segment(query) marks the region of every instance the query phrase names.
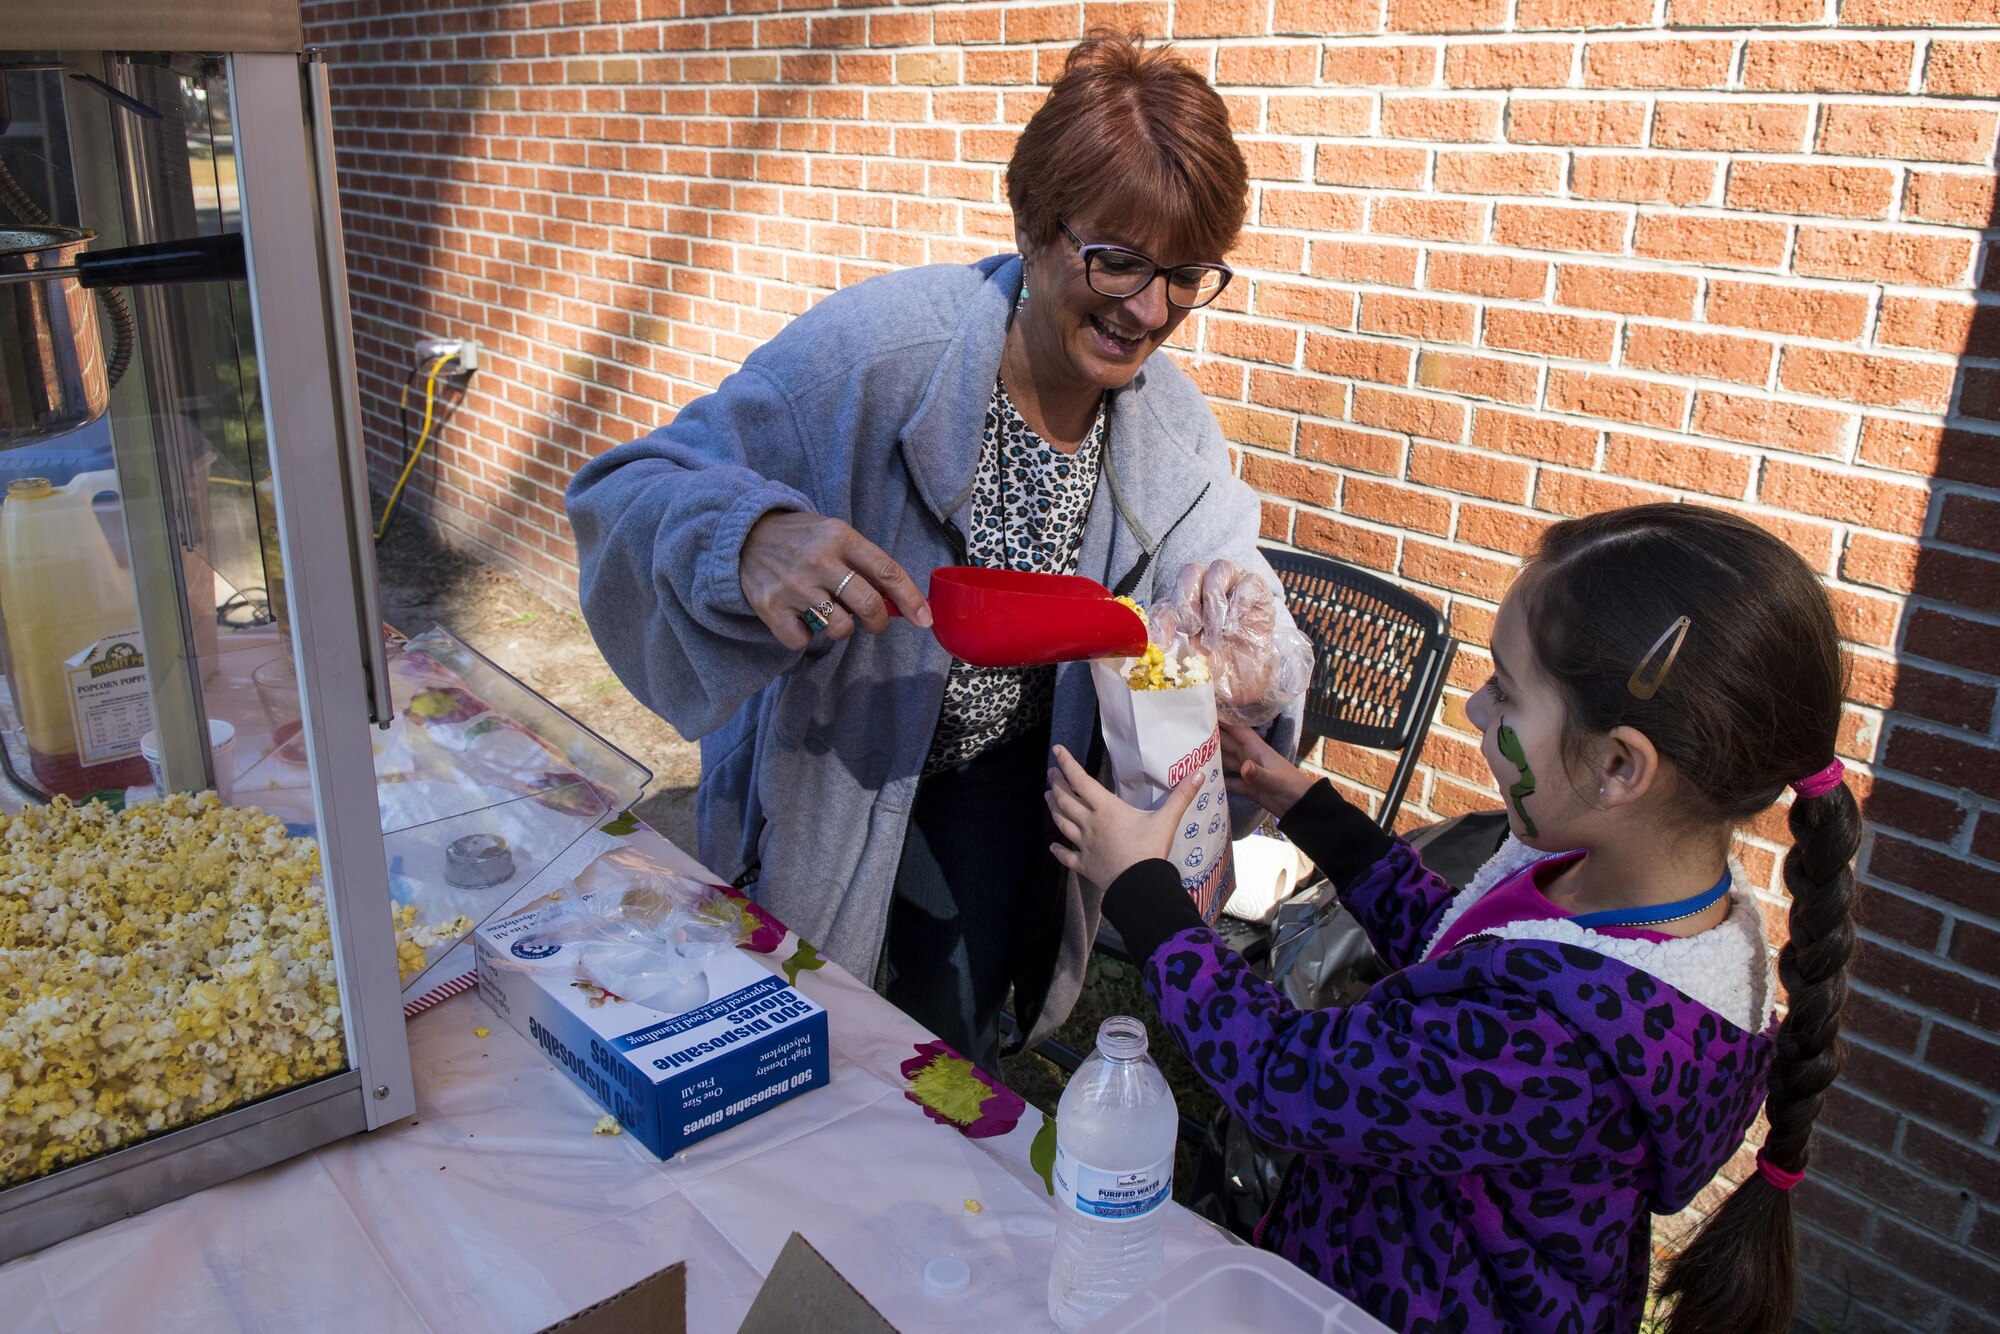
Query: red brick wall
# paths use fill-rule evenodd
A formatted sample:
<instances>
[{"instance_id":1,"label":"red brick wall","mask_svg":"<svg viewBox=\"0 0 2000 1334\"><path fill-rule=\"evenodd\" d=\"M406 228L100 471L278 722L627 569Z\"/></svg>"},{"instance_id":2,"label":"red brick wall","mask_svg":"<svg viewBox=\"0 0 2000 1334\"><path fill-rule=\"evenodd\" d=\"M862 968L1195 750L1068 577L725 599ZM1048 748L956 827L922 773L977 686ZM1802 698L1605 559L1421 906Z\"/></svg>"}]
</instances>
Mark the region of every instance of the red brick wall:
<instances>
[{"instance_id":1,"label":"red brick wall","mask_svg":"<svg viewBox=\"0 0 2000 1334\"><path fill-rule=\"evenodd\" d=\"M1811 1310L1857 1329L1992 1330L2000 1276L2000 753L1994 712L2000 636L2000 220L1993 170L2000 70L2000 0L1188 0L1172 3L811 6L813 0L589 0L555 3L308 2L313 39L332 47L358 336L380 476L393 468L395 398L419 334L475 335L487 360L416 484L412 503L559 594L574 578L559 492L584 459L663 422L822 293L898 265L976 258L1009 244L1000 173L1015 132L1084 25L1107 21L1171 35L1225 93L1255 178L1252 222L1233 258L1244 276L1177 341L1266 501L1267 535L1389 572L1447 604L1467 647L1407 809L1414 821L1496 802L1462 709L1488 662L1480 646L1516 559L1551 517L1668 496L1738 509L1781 533L1830 581L1855 664L1843 749L1869 794L1868 929L1857 976L1850 1075L1829 1102L1801 1205ZM1783 824L1769 816L1744 841L1749 867L1777 893ZM1335 752L1325 762L1360 791L1386 775L1379 756Z\"/></svg>"}]
</instances>

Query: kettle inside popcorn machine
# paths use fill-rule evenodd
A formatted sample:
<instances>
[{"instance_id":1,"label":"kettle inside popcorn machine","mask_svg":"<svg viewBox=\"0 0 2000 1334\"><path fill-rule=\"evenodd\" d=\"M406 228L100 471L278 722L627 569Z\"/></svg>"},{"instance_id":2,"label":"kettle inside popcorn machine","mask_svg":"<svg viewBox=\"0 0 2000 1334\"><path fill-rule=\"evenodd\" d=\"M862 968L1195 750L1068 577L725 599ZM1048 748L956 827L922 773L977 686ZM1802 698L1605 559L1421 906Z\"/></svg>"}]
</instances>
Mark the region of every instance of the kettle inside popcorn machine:
<instances>
[{"instance_id":1,"label":"kettle inside popcorn machine","mask_svg":"<svg viewBox=\"0 0 2000 1334\"><path fill-rule=\"evenodd\" d=\"M135 739L147 730L147 648L179 703L157 722L175 736L199 732L202 704L179 683L213 672L218 628L274 622L278 575L262 540L273 504L247 312L246 257L237 213L233 130L210 57L28 56L0 60L0 523L8 567L0 573L0 761L13 801L114 792L152 781ZM196 756L181 759L177 785L211 785ZM157 611L183 599L192 615L170 618Z\"/></svg>"}]
</instances>

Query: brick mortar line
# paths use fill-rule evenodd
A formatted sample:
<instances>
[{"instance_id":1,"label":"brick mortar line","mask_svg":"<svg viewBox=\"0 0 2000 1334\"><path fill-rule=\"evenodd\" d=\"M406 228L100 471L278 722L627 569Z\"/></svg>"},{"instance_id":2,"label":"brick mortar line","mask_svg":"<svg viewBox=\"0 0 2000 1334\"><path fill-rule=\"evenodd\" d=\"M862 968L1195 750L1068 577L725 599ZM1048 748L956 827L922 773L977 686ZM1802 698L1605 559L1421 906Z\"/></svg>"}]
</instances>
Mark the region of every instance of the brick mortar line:
<instances>
[{"instance_id":1,"label":"brick mortar line","mask_svg":"<svg viewBox=\"0 0 2000 1334\"><path fill-rule=\"evenodd\" d=\"M1894 711L1897 717L1896 726L1923 735L1975 745L1988 749L2000 748L2000 736L1996 736L1991 724L1984 732L1966 728L1953 728L1949 725L1900 711ZM1884 709L1878 711L1886 715L1892 710ZM1963 791L1975 791L1971 789L1957 789ZM1975 794L1975 800L1979 800L1979 794Z\"/></svg>"},{"instance_id":2,"label":"brick mortar line","mask_svg":"<svg viewBox=\"0 0 2000 1334\"><path fill-rule=\"evenodd\" d=\"M1670 430L1662 427L1626 423L1527 404L1480 398L1407 382L1395 383L1329 375L1297 367L1285 368L1269 363L1242 362L1211 355L1210 360L1259 369L1283 369L1287 373L1322 381L1334 387L1387 389L1421 394L1430 399L1518 413L1541 412L1547 419L1594 424L1586 429L1616 432L1650 440L1658 438L1650 433ZM1689 440L1764 463L1775 457L1779 461L1814 467L1863 480L1888 480L1911 486L1917 483L1903 480L1912 476L1870 464L1848 461L1830 456L1724 440L1681 429L1672 434L1686 436ZM1613 480L1710 499L1718 498L1711 492L1604 471L1600 466L1589 469L1490 449L1465 438L1454 440L1433 440L1429 437L1408 437L1413 439L1463 451L1491 461L1513 463L1528 468L1533 476L1551 467L1562 471L1563 475L1608 476ZM1805 407L1838 400L1785 398L1786 391L1762 391L1736 382L1693 380L1619 366L1609 368L1646 382L1682 385L1684 380L1700 387L1727 383L1736 392L1762 393L1774 402L1798 402ZM1333 417L1291 409L1275 408L1240 399L1217 398L1222 404L1245 407L1302 422L1370 429L1345 417ZM1843 580L1855 587L1871 590L1880 596L1910 599L1977 618L1976 610L1940 600L1859 582ZM1249 442L1231 442L1264 456L1299 462L1318 469L1337 471L1338 465L1303 457L1294 452L1280 453L1274 448ZM1991 489L1964 482L1944 482L1931 487L1933 495L1961 494L1984 498ZM1906 540L1925 540L1921 537L1882 529L1873 529L1853 520L1824 520L1837 531L1843 528ZM1388 482L1403 482L1418 490L1451 490L1434 484L1362 471L1365 477ZM656 376L672 384L685 383L688 388L707 393L710 386L662 372L638 368L638 373ZM727 360L671 348L663 344L644 343L698 361L714 361L719 368L731 365ZM1990 557L1991 553L1959 545L1926 542L1926 545L1977 558ZM560 322L557 327L573 329L588 335L603 336L603 330ZM571 401L566 396L537 388L534 392L548 395L554 407ZM645 402L647 396L627 389L613 389L609 391ZM1532 507L1530 502L1503 502L1501 498L1472 495L1493 504L1508 503ZM1604 371L1606 363L1577 363L1575 368ZM610 335L620 341L637 341L626 335ZM1773 513L1792 514L1781 507L1773 507ZM1677 445L1681 440L1665 439L1658 442ZM578 352L602 362L603 356ZM525 388L533 388L519 380L508 380ZM1567 362L1551 369L1572 369ZM538 363L529 363L538 369L553 370ZM1475 349L1473 355L1489 355L1482 350ZM1494 356L1495 360L1508 360L1503 356Z\"/></svg>"},{"instance_id":3,"label":"brick mortar line","mask_svg":"<svg viewBox=\"0 0 2000 1334\"><path fill-rule=\"evenodd\" d=\"M1980 912L1916 887L1906 886L1866 869L1856 871L1872 893L1892 893L1899 899L1932 910L1945 919L1945 927L1960 922L2000 932L2000 912ZM1872 941L1898 943L1900 954L1959 970L1969 979L2000 992L2000 976L1977 971L1949 957L1950 934L1942 930L1938 943L1927 950L1894 939L1863 924L1861 933ZM1899 839L1979 866L1984 861L1975 854L1962 855L1928 840L1895 831ZM1902 997L1894 1001L1902 1009L1940 1015L1947 1013L1935 1005L1910 997ZM2000 1035L1988 1030L1975 1030L1988 1039L2000 1039ZM2000 1102L2000 1091L1988 1090L1982 1095ZM1774 850L1782 854L1791 844L1774 842ZM1859 979L1849 979L1853 985L1863 986ZM1952 1023L1967 1022L1953 1018Z\"/></svg>"},{"instance_id":4,"label":"brick mortar line","mask_svg":"<svg viewBox=\"0 0 2000 1334\"><path fill-rule=\"evenodd\" d=\"M1938 1296L1939 1303L1933 1315L1946 1315L1957 1309L1984 1315L1985 1311L1967 1299L1914 1274L1902 1266L1864 1249L1871 1242L1866 1238L1850 1238L1828 1223L1795 1214L1796 1225L1811 1231L1840 1250L1868 1262L1871 1266L1892 1271L1903 1281ZM1890 1206L1823 1177L1814 1177L1816 1186L1868 1211L1871 1223L1878 1217L1887 1217L1900 1227L1972 1254L1975 1263L1990 1267L2000 1266L2000 1262L1968 1247L1967 1242L1949 1238ZM1848 1301L1890 1321L1885 1328L1916 1329L1907 1320L1888 1316L1853 1289L1841 1289ZM1869 1145L1830 1129L1826 1133L1840 1141L1867 1150ZM1870 1149L1870 1157L1883 1158L1888 1155ZM1964 1231L1966 1225L1961 1221L1954 1230ZM1955 1191L1965 1189L1961 1186L1941 1187ZM1814 1275L1831 1286L1829 1279ZM1867 1237L1872 1238L1873 1228L1868 1229ZM1969 1213L1976 1218L1976 1208Z\"/></svg>"},{"instance_id":5,"label":"brick mortar line","mask_svg":"<svg viewBox=\"0 0 2000 1334\"><path fill-rule=\"evenodd\" d=\"M1389 30L1349 33L1272 30L1269 20L1263 33L1175 34L1170 30L1153 38L1203 50L1294 48L1305 41L1325 45L1440 46L1463 43L1491 44L1674 41L1839 41L1854 33L1857 43L1880 42L1883 34L1894 34L1920 48L1934 39L1989 38L2000 34L1995 26L1813 24L1671 24L1659 22L1617 28L1475 28L1451 31ZM417 41L507 40L587 33L601 28L670 30L730 23L771 23L916 14L960 14L993 6L892 4L790 9L768 13L689 15L441 33ZM801 48L814 54L898 52L927 49L1040 53L1066 50L1081 37L1081 27L1076 35L1050 38L911 42L884 45L864 42ZM350 21L363 27L320 42L408 48L411 38L389 29L400 19L434 19L450 13L483 14L487 6L448 7L421 5L393 14ZM695 56L802 49L753 46L688 49L668 48L667 54ZM627 47L612 51L581 51L546 57L552 59L628 59L646 48ZM342 28L339 20L307 24L313 29Z\"/></svg>"},{"instance_id":6,"label":"brick mortar line","mask_svg":"<svg viewBox=\"0 0 2000 1334\"><path fill-rule=\"evenodd\" d=\"M1683 159L1738 159L1753 156L1785 156L1822 163L1838 161L1926 170L1978 170L1982 164L1959 158L1927 158L1804 149L1732 149L1657 143L1650 134L1636 142L1514 139L1501 132L1489 138L1457 139L1384 134L1380 129L1348 132L1244 128L1234 134L1239 143L1306 147L1321 144L1459 148L1502 147L1525 150L1645 153ZM983 134L1018 133L1024 123L1010 120L969 121L931 116L889 119L879 116L711 111L680 113L636 109L611 112L509 110L472 113L541 121L644 122L672 117L681 124L706 126L759 124L820 129L867 126L884 129L937 130ZM1513 94L1443 92L1429 101L1483 100L1495 106L1537 102L1642 104L1650 107L1717 106L1716 96L1694 97L1658 91L1642 96L1633 91L1617 97L1572 95L1576 90L1525 89ZM1886 104L1857 95L1801 95L1794 101L1768 97L1754 99L1759 107L1857 106L1866 109L1907 109L1940 113L1988 107L1993 99L1933 94L1920 106L1912 99ZM604 146L652 150L748 150L733 144L554 132L552 127L538 126L534 132L504 136L518 143ZM425 127L415 123L380 123L367 132L388 137L452 137L457 131ZM1305 183L1310 176L1251 175L1251 183ZM466 109L448 106L402 112L405 121ZM817 157L830 150L766 145L764 149ZM948 160L957 165L999 167L998 159L959 157ZM505 165L525 161L510 157L476 157L469 160ZM1385 90L1365 90L1354 94L1323 94L1372 98L1396 95ZM725 92L721 85L693 85ZM383 152L355 147L356 152Z\"/></svg>"},{"instance_id":7,"label":"brick mortar line","mask_svg":"<svg viewBox=\"0 0 2000 1334\"><path fill-rule=\"evenodd\" d=\"M1716 324L1699 319L1647 315L1558 302L1545 296L1537 300L1482 295L1426 286L1407 287L1364 280L1350 280L1259 269L1238 270L1255 285L1273 282L1310 286L1314 291L1414 298L1535 313L1568 313L1629 325L1634 322L1678 327L1689 326L1689 331L1715 333L1827 350L1876 354L1922 362L1932 358L1945 358L1956 364L1965 360L1992 361L1996 357L1943 352L1932 349L1882 343L1871 339L1853 341L1777 333L1746 326ZM1991 309L2000 305L1991 294L1960 288L1930 288L1805 277L1760 270L1718 270L1708 267L1685 273L1689 266L1613 255L1544 251L1520 251L1516 248L1484 247L1464 242L1465 249L1436 247L1424 242L1392 240L1371 242L1413 250L1438 249L1440 253L1488 255L1500 252L1498 257L1546 263L1554 267L1567 263L1599 267L1614 266L1621 272L1691 278L1698 282L1742 282L1774 284L1793 290L1822 291L1846 295L1932 301L1961 309ZM1251 310L1229 310L1217 316L1303 332L1425 343L1411 335L1390 334L1316 324ZM770 258L808 258L829 263L857 257L821 255L756 243L689 237L690 242L749 251ZM735 279L765 289L784 292L829 292L836 289L809 288L793 280L745 276ZM632 264L659 265L671 271L711 273L705 266L680 261L629 256ZM1612 364L1495 348L1494 354L1589 366ZM857 223L827 223L818 225L856 229L866 234L897 235L900 229ZM535 243L559 251L595 257L592 248L553 240ZM505 233L460 227L460 234L509 239ZM564 297L584 305L630 313L623 308L575 297ZM581 280L630 286L632 279L592 278ZM456 270L431 264L426 271L460 277ZM493 259L491 263L513 268L521 267L522 261ZM689 300L716 300L667 291L656 295L681 296ZM380 235L355 227L358 240ZM747 215L717 211L715 217L741 217ZM947 241L980 240L984 238L930 238ZM655 236L659 234L626 228L636 235ZM1380 233L1356 234L1348 235L1382 237ZM1884 408L1889 411L1925 411L1908 409ZM544 294L563 296L545 287ZM1819 402L1845 402L1820 397ZM1880 301L1870 302L1879 311Z\"/></svg>"},{"instance_id":8,"label":"brick mortar line","mask_svg":"<svg viewBox=\"0 0 2000 1334\"><path fill-rule=\"evenodd\" d=\"M1359 193L1364 204L1386 199L1419 202L1490 202L1495 204L1569 208L1585 212L1622 213L1631 218L1692 218L1719 221L1767 222L1794 228L1837 229L1947 241L2000 235L2000 223L1978 227L1886 218L1769 212L1706 204L1678 205L1573 199L1565 196L1480 194L1390 187L1324 185L1304 181L1280 183L1281 188L1345 199ZM1325 230L1246 221L1245 236L1297 238L1307 242L1365 240L1415 247L1462 247L1476 253L1600 264L1623 262L1642 272L1693 270L1704 276L1738 277L1896 289L1894 294L1971 295L1982 304L1991 302L1992 294L1956 284L1939 286L1794 273L1785 268L1741 267L1659 258L1621 251L1562 250L1361 230ZM805 225L869 228L874 225L689 204L616 199L593 193L538 190L530 187L476 184L469 188L526 193L553 200L575 200L695 213L718 218L774 219ZM827 185L767 185L758 181L724 178L727 185L815 195L917 202L993 210L1004 206L956 198L939 199L880 187ZM715 178L690 174L649 172L640 169L560 168L594 175L641 180L715 184ZM560 226L602 229L658 238L660 232L630 225L528 215ZM773 149L707 150L735 154L813 157L812 152ZM403 197L359 188L342 197L407 204ZM887 155L851 155L865 164L912 165L909 160ZM491 205L452 204L443 207L479 213L510 213ZM518 235L469 228L465 233L519 242ZM363 211L359 218L395 219L402 225L412 225L402 215ZM924 235L923 240L989 240L962 231L958 236ZM1283 271L1245 268L1238 273L1286 278ZM682 238L731 245L754 244L710 238ZM924 167L961 165L925 159ZM446 156L427 160L448 162L465 160ZM1984 175L1976 170L1962 173L1970 178ZM589 247L569 247L596 256Z\"/></svg>"},{"instance_id":9,"label":"brick mortar line","mask_svg":"<svg viewBox=\"0 0 2000 1334\"><path fill-rule=\"evenodd\" d=\"M1542 304L1499 297L1483 297L1435 287L1398 287L1361 280L1332 280L1340 289L1366 295L1407 297L1533 313L1573 313L1633 327L1715 335L1765 343L1780 352L1797 347L1904 361L1913 364L1959 366L1969 363L2000 362L2000 354L1954 353L1899 344L1841 341L1804 335L1795 336L1745 326L1716 324L1693 317L1640 315L1572 305ZM1527 352L1483 343L1442 342L1413 335L1300 323L1280 316L1232 312L1228 317L1253 323L1257 327L1379 341L1428 351L1451 352L1463 348L1515 364L1546 364L1554 368L1619 368L1641 375L1700 380L1755 392L1763 387L1741 381L1626 366L1623 362L1592 361ZM1203 351L1205 360L1257 367L1279 367L1314 373L1300 361L1278 363L1220 351ZM1770 387L1769 392L1833 403L1863 411L1882 406ZM2000 302L1981 303L1974 308L2000 309ZM1924 413L1923 409L1886 408L1882 410ZM1948 416L1941 408L1930 415Z\"/></svg>"},{"instance_id":10,"label":"brick mortar line","mask_svg":"<svg viewBox=\"0 0 2000 1334\"><path fill-rule=\"evenodd\" d=\"M1653 87L1629 85L1525 86L1348 84L1318 83L1294 85L1218 85L1225 96L1454 100L1503 105L1512 100L1664 103L1674 105L1741 101L1780 106L1867 106L1947 111L1980 108L1993 102L1993 94L1856 90L1796 90L1741 87ZM387 123L370 127L371 133L449 133L438 129L404 130L401 124L440 112L548 119L616 120L670 117L689 122L758 120L785 123L879 124L933 127L956 124L979 130L1019 129L1023 123L1003 118L984 121L946 121L929 118L884 121L868 118L715 111L684 113L649 108L493 107L469 106L457 99L448 104L398 108L350 104L335 107L350 119L362 112ZM887 94L1005 95L1022 91L1023 85L970 84L922 85L782 81L750 82L695 79L669 83L541 82L473 83L389 80L345 85L352 90L443 93L544 92L560 89L606 89L802 93L838 91ZM1237 138L1312 140L1335 137L1319 133L1244 126ZM1665 152L1728 152L1721 150L1638 144ZM398 68L427 69L435 66L415 63Z\"/></svg>"},{"instance_id":11,"label":"brick mortar line","mask_svg":"<svg viewBox=\"0 0 2000 1334\"><path fill-rule=\"evenodd\" d=\"M1963 1182L1948 1180L1932 1170L1915 1165L1900 1157L1903 1126L1899 1125L1893 1150L1871 1144L1835 1126L1824 1126L1824 1133L1847 1146L1889 1163L1934 1188L1956 1194L1968 1190ZM1852 1096L1860 1097L1878 1109L1895 1114L1904 1125L1913 1124L1972 1148L1974 1152L1985 1152L1995 1147L1975 1138L1969 1138L1905 1109L1882 1104L1865 1093L1844 1083L1839 1086ZM1877 1202L1875 1206L1896 1217L1903 1226L1941 1238L1948 1235ZM1847 1194L1852 1190L1843 1183L1821 1178L1815 1184ZM1979 1196L1971 1195L1962 1202L1967 1206L1965 1214L1977 1217ZM1986 1258L1988 1264L2000 1269L2000 1257ZM1963 1228L1963 1214L1955 1229Z\"/></svg>"},{"instance_id":12,"label":"brick mortar line","mask_svg":"<svg viewBox=\"0 0 2000 1334\"><path fill-rule=\"evenodd\" d=\"M2000 990L2000 984L1987 975L1975 973L1935 948L1927 951L1917 949L1875 931L1864 924L1857 930L1857 942L1864 944L1871 953L1884 953L1943 971L1956 973L1988 990ZM1947 1012L1941 1007L1850 976L1849 984L1858 991L1903 1011L1928 1017L1944 1016ZM1993 1106L1989 1110L2000 1111L2000 1093L1963 1079L1949 1070L1927 1067L1929 1073ZM1913 1064L1922 1063L1914 1054L1897 1053L1885 1047L1881 1051ZM1860 1039L1873 1051L1880 1046L1874 1039ZM1863 880L1863 884L1876 892L1889 892L1876 887ZM1921 906L1932 907L1932 902L1926 899ZM1987 925L1988 921L1975 921L1974 925ZM1988 1031L1986 1037L1996 1036Z\"/></svg>"},{"instance_id":13,"label":"brick mortar line","mask_svg":"<svg viewBox=\"0 0 2000 1334\"><path fill-rule=\"evenodd\" d=\"M1207 366L1221 365L1274 372L1334 388L1367 388L1419 394L1430 400L1561 420L1567 423L1594 423L1586 429L1607 430L1665 444L1701 443L1741 458L1769 459L1815 466L1870 480L1892 481L1905 486L1916 486L1915 475L1864 462L1774 445L1763 445L1704 434L1689 427L1673 428L1577 413L1543 405L1487 397L1426 385L1412 380L1386 381L1327 373L1294 364L1243 361L1206 353L1201 360ZM1552 371L1575 370L1637 381L1762 398L1772 402L1806 407L1834 403L1849 407L1843 400L1803 397L1795 391L1765 388L1734 381L1703 379L1611 363L1562 363L1549 366ZM1218 405L1243 408L1305 423L1373 429L1348 417L1259 403L1253 399L1210 395ZM1409 438L1476 451L1484 457L1532 466L1577 467L1569 464L1491 449L1463 437L1449 441L1421 435ZM1513 365L1537 366L1541 363L1516 361L1504 351L1466 343L1464 352L1446 351L1440 355L1465 355ZM625 335L607 335L601 330L585 328L586 333L659 349L697 360L720 360ZM1991 491L1975 483L1947 481L1932 489L1936 495L1964 494L1982 498ZM1985 420L1930 413L1921 424L1950 426L1956 421L1978 426ZM1697 490L1613 472L1615 479L1666 489ZM1859 529L1912 540L1919 536L1846 521ZM739 332L698 325L688 327L735 336L752 337ZM638 373L658 376L672 382L679 378L659 371L636 367ZM1252 441L1231 441L1235 444L1256 449L1272 449ZM602 362L604 357L575 351ZM1966 554L1991 555L1972 548ZM1318 466L1327 466L1320 460L1306 460ZM1362 334L1356 341L1365 341L1371 336ZM1660 438L1662 431L1676 438Z\"/></svg>"},{"instance_id":14,"label":"brick mortar line","mask_svg":"<svg viewBox=\"0 0 2000 1334\"><path fill-rule=\"evenodd\" d=\"M1968 1244L1979 1215L1981 1198L1970 1191L1963 1182L1944 1179L1934 1171L1913 1167L1902 1158L1911 1125L1963 1144L1972 1144L1976 1155L1983 1156L1992 1146L1967 1138L1904 1109L1880 1108L1898 1115L1898 1123L1888 1146L1876 1146L1834 1127L1826 1127L1826 1133L1834 1140L1873 1159L1882 1160L1917 1179L1919 1183L1934 1190L1959 1196L1962 1210L1949 1233L1914 1218L1893 1206L1874 1201L1871 1206L1905 1229L1936 1239L1951 1241L1960 1246ZM1824 1179L1817 1183L1852 1198L1859 1198L1848 1184ZM2000 1257L1978 1252L1976 1258L1985 1265L2000 1270Z\"/></svg>"},{"instance_id":15,"label":"brick mortar line","mask_svg":"<svg viewBox=\"0 0 2000 1334\"><path fill-rule=\"evenodd\" d=\"M2000 628L2000 612L1995 612L1929 597L1918 598L1915 594L1902 595L1907 603L1916 603L1915 609L1947 611L1954 616L1972 623L1990 628ZM1911 650L1898 648L1894 650L1899 658L1915 656L1921 661L1932 661ZM1982 677L1990 675L1973 669L1949 669L1973 677Z\"/></svg>"}]
</instances>

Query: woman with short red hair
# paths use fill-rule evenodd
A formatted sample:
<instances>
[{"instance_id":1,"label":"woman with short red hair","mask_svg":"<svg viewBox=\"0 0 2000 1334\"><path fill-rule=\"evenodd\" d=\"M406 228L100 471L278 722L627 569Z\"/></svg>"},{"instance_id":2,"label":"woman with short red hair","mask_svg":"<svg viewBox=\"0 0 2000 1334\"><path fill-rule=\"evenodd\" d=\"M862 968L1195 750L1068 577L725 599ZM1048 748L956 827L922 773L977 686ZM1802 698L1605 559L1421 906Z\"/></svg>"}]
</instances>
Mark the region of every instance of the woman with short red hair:
<instances>
[{"instance_id":1,"label":"woman with short red hair","mask_svg":"<svg viewBox=\"0 0 2000 1334\"><path fill-rule=\"evenodd\" d=\"M1021 254L887 274L826 297L664 428L587 464L569 488L585 612L608 661L637 696L703 747L697 814L700 859L752 889L759 902L983 1067L998 1070L998 1015L1012 985L1018 1012L1038 1037L1068 1015L1096 927L1101 889L1067 883L1054 861L1042 790L1051 743L1089 754L1097 706L1086 664L987 670L955 661L926 633L930 611L910 574L953 563L1089 576L1148 603L1172 596L1184 565L1211 563L1210 588L1248 614L1271 614L1277 583L1257 551L1259 502L1232 473L1226 446L1202 393L1160 349L1189 314L1220 296L1233 277L1224 259L1244 220L1248 177L1221 99L1197 71L1137 38L1099 32L1080 44L1020 138L1006 175ZM1271 725L1281 751L1297 733L1295 708Z\"/></svg>"}]
</instances>

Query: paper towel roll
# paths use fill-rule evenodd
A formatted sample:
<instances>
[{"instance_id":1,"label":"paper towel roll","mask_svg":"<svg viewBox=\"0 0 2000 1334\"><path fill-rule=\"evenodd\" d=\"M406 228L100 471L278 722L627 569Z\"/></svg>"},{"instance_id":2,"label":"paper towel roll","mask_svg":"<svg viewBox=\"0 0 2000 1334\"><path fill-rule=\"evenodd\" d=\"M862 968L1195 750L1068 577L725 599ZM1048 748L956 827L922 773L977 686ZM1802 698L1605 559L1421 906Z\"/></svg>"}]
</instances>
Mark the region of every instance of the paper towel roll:
<instances>
[{"instance_id":1,"label":"paper towel roll","mask_svg":"<svg viewBox=\"0 0 2000 1334\"><path fill-rule=\"evenodd\" d=\"M1279 904L1290 897L1299 875L1300 861L1294 845L1284 840L1254 834L1234 842L1237 885L1226 909L1230 915L1254 922L1269 922Z\"/></svg>"}]
</instances>

